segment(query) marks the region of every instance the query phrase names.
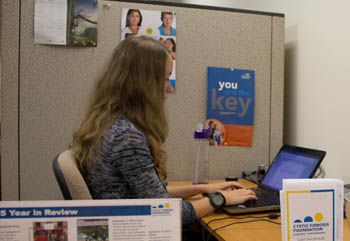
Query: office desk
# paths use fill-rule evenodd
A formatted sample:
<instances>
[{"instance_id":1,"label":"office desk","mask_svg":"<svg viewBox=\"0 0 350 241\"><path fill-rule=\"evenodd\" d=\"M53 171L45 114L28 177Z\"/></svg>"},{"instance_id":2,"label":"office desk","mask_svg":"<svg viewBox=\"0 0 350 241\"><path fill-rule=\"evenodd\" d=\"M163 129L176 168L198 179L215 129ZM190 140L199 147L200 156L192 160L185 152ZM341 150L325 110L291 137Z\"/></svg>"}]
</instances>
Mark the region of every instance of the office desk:
<instances>
[{"instance_id":1,"label":"office desk","mask_svg":"<svg viewBox=\"0 0 350 241\"><path fill-rule=\"evenodd\" d=\"M235 224L221 229L217 231L213 234L218 240L235 241L278 241L282 240L281 225L271 223L264 221L259 221L255 222L240 224ZM255 219L253 218L245 218L241 220L237 219L229 219L218 221L209 222L212 220L222 218L243 217L248 215L231 216L225 213L214 213L207 216L203 217L199 219L200 224L208 230L208 232L211 232L217 228L227 225L234 222L247 221ZM344 219L344 241L350 241L350 222ZM255 184L250 182L246 180L239 180L239 183L248 188L256 186ZM187 185L192 182L170 182L169 185ZM261 214L254 214L254 216L266 216L266 212ZM270 220L272 221L281 222L281 218ZM210 181L213 182L220 182L218 181ZM198 196L194 198L201 198Z\"/></svg>"}]
</instances>

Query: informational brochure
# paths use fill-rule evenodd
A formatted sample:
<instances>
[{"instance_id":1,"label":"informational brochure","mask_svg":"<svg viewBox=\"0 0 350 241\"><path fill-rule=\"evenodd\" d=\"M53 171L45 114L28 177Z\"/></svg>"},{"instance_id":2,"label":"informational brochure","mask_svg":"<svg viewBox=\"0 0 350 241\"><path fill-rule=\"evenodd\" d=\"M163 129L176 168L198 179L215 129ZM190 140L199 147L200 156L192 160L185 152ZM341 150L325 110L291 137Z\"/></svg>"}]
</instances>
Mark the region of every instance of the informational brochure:
<instances>
[{"instance_id":1,"label":"informational brochure","mask_svg":"<svg viewBox=\"0 0 350 241\"><path fill-rule=\"evenodd\" d=\"M97 0L35 0L34 23L34 42L38 44L61 45L90 46L94 47L97 46L97 17L98 11Z\"/></svg>"},{"instance_id":2,"label":"informational brochure","mask_svg":"<svg viewBox=\"0 0 350 241\"><path fill-rule=\"evenodd\" d=\"M283 182L283 188L280 192L282 231L282 237L283 241L303 241L320 240L337 241L343 239L343 187L344 183L340 180L334 179L285 179Z\"/></svg>"},{"instance_id":3,"label":"informational brochure","mask_svg":"<svg viewBox=\"0 0 350 241\"><path fill-rule=\"evenodd\" d=\"M173 60L173 69L172 74L170 78L171 85L174 89L176 85L176 76L175 72L176 68L176 12L163 11L147 10L135 8L122 8L121 23L121 40L132 37L144 35L149 36L157 40L162 44L170 50L171 56Z\"/></svg>"},{"instance_id":4,"label":"informational brochure","mask_svg":"<svg viewBox=\"0 0 350 241\"><path fill-rule=\"evenodd\" d=\"M88 240L109 241L181 241L181 199L123 199L121 200L94 200L54 201L6 201L0 202L0 241L54 241L58 240L71 241L84 241Z\"/></svg>"},{"instance_id":5,"label":"informational brochure","mask_svg":"<svg viewBox=\"0 0 350 241\"><path fill-rule=\"evenodd\" d=\"M213 67L212 67L208 67L208 71L207 76L208 80L207 97L207 104L206 127L209 128L209 141L210 145L223 146L252 146L254 120L255 78L255 71L251 70Z\"/></svg>"}]
</instances>

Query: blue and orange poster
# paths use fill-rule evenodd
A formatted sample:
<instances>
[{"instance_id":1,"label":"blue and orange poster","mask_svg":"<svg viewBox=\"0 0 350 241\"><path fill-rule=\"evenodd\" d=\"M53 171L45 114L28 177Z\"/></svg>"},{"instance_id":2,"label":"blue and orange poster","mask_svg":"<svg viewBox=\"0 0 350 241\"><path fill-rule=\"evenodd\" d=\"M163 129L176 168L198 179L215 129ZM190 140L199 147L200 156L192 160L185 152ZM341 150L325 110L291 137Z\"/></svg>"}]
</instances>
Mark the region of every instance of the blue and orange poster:
<instances>
[{"instance_id":1,"label":"blue and orange poster","mask_svg":"<svg viewBox=\"0 0 350 241\"><path fill-rule=\"evenodd\" d=\"M225 146L252 146L254 120L255 78L255 71L251 70L212 67L208 67L207 74L208 79L207 98L207 108L206 125L209 130L209 139L210 145Z\"/></svg>"}]
</instances>

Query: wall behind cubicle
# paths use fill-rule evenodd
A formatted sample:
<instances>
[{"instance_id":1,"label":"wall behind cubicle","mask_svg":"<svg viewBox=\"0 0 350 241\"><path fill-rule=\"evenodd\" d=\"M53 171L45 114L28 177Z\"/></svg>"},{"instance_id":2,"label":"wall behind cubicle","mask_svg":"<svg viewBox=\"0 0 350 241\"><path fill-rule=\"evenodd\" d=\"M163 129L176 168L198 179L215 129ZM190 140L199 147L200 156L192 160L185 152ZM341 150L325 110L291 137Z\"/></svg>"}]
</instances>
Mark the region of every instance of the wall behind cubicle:
<instances>
[{"instance_id":1,"label":"wall behind cubicle","mask_svg":"<svg viewBox=\"0 0 350 241\"><path fill-rule=\"evenodd\" d=\"M109 9L102 8L102 1L99 6L98 27L98 46L94 48L81 48L41 45L33 44L33 23L34 5L32 1L4 0L1 8L2 35L1 50L3 62L2 69L2 164L2 196L4 200L60 199L61 195L52 172L52 161L58 153L66 149L70 142L72 133L78 126L84 113L84 108L97 73L120 39L121 12L123 8L139 8L147 10L175 11L177 16L177 38L176 89L166 102L170 128L170 133L167 141L169 180L190 180L192 176L192 168L194 156L193 132L198 122L204 122L206 110L206 71L208 66L240 68L255 70L255 112L253 142L252 147L210 147L210 178L216 179L228 176L240 176L242 171L254 171L259 163L267 165L270 159L275 155L282 143L284 42L284 15L278 14L219 8L209 8L190 5L150 1L146 3L128 2L124 1L112 2Z\"/></svg>"}]
</instances>

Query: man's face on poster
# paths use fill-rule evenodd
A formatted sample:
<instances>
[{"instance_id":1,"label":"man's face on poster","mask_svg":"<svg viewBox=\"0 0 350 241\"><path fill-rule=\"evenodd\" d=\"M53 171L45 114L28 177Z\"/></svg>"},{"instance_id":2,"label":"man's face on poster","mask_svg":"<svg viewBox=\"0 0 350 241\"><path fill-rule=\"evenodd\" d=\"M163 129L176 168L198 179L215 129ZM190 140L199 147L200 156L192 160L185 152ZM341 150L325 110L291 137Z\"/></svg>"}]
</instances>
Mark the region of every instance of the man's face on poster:
<instances>
[{"instance_id":1,"label":"man's face on poster","mask_svg":"<svg viewBox=\"0 0 350 241\"><path fill-rule=\"evenodd\" d=\"M163 25L167 27L171 27L171 26L173 22L173 15L171 14L164 14L162 19Z\"/></svg>"}]
</instances>

